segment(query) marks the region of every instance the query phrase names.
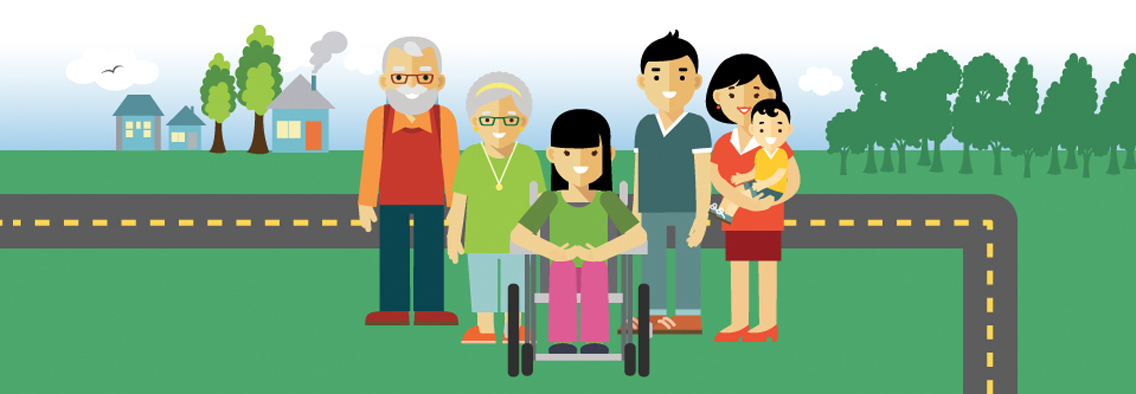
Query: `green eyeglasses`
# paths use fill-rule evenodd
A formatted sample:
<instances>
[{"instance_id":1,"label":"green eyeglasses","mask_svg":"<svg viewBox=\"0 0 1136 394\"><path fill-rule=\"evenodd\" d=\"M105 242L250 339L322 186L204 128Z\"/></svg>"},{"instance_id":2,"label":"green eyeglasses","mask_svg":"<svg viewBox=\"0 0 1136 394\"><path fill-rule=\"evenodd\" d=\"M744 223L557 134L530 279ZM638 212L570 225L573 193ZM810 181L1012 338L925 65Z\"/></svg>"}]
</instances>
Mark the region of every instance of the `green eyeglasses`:
<instances>
[{"instance_id":1,"label":"green eyeglasses","mask_svg":"<svg viewBox=\"0 0 1136 394\"><path fill-rule=\"evenodd\" d=\"M496 121L499 119L503 120L503 124L506 126L515 126L519 125L520 117L516 116L497 117L485 116L480 116L479 121L480 125L485 126L491 126L495 125Z\"/></svg>"}]
</instances>

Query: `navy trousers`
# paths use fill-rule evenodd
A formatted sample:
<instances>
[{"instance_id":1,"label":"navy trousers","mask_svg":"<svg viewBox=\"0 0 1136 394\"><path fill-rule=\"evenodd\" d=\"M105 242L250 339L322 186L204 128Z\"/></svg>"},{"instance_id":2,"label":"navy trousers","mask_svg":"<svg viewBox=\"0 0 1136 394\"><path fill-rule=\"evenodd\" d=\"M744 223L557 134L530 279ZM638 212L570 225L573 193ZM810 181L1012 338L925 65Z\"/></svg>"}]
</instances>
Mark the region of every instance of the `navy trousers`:
<instances>
[{"instance_id":1,"label":"navy trousers","mask_svg":"<svg viewBox=\"0 0 1136 394\"><path fill-rule=\"evenodd\" d=\"M414 221L414 311L444 311L444 275L443 271L444 205L379 205L380 266L380 311L410 311L410 220L412 214Z\"/></svg>"}]
</instances>

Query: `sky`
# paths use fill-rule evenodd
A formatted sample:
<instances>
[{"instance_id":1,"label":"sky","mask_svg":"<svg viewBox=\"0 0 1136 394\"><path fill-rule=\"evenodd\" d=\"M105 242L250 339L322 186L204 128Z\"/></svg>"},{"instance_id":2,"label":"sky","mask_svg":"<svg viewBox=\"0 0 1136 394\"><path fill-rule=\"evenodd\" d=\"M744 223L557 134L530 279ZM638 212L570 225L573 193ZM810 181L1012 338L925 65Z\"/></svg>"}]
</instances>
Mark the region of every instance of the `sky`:
<instances>
[{"instance_id":1,"label":"sky","mask_svg":"<svg viewBox=\"0 0 1136 394\"><path fill-rule=\"evenodd\" d=\"M402 36L424 36L438 44L447 82L439 101L457 116L462 146L480 142L466 118L464 100L472 81L491 71L507 71L523 79L534 97L533 114L519 141L538 148L548 146L548 129L558 113L575 108L592 108L608 118L616 148L630 150L637 121L656 111L635 84L644 47L674 29L699 50L699 71L706 83L721 60L738 53L752 53L770 62L783 88L784 99L793 111L794 133L788 142L796 149L827 150L823 127L834 114L855 106L859 96L850 77L851 61L863 51L879 46L891 55L901 70L913 66L926 54L943 48L962 64L989 51L1010 70L1023 55L1033 63L1041 94L1057 79L1070 52L1088 58L1102 99L1107 85L1119 77L1124 59L1136 49L1122 5L1113 2L1088 0L1060 7L1025 1L957 1L927 5L909 1L709 2L651 1L628 4L606 1L544 2L520 1L430 2L425 10L409 2L222 2L162 3L124 0L113 3L68 1L53 4L24 2L5 6L9 18L0 29L0 150L114 150L114 111L126 94L151 94L168 120L184 106L194 106L205 122L202 146L212 145L212 122L200 114L200 85L209 61L220 51L235 67L246 38L259 23L275 38L286 87L298 74L308 78L312 71L310 46L330 30L344 33L349 44L318 72L318 89L334 105L328 126L331 150L361 150L368 113L386 102L376 80L382 52L388 43ZM240 106L224 124L226 146L231 152L247 149L252 137L253 113ZM132 64L134 73L107 83L95 82L97 66L107 59ZM706 116L704 87L685 110L705 116L715 138L734 128ZM957 142L947 141L943 149L962 148ZM801 88L801 77L808 77L809 92Z\"/></svg>"}]
</instances>

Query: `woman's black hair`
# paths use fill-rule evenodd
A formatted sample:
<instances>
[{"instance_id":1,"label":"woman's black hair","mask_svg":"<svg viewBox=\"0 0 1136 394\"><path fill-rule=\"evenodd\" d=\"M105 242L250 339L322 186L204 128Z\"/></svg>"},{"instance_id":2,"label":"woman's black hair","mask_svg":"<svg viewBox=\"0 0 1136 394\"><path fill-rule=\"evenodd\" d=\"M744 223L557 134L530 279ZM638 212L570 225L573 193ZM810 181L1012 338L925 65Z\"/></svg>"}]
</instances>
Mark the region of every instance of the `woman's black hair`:
<instances>
[{"instance_id":1,"label":"woman's black hair","mask_svg":"<svg viewBox=\"0 0 1136 394\"><path fill-rule=\"evenodd\" d=\"M776 117L782 112L785 114L787 122L791 123L791 116L789 108L785 102L779 99L768 99L757 102L750 112L751 120L758 114L764 115L770 117Z\"/></svg>"},{"instance_id":2,"label":"woman's black hair","mask_svg":"<svg viewBox=\"0 0 1136 394\"><path fill-rule=\"evenodd\" d=\"M737 54L723 61L714 72L706 92L706 104L707 112L716 120L723 123L734 124L718 106L713 97L714 91L734 85L747 83L759 77L762 84L766 87L776 92L776 99L783 100L782 92L776 76L768 63L759 57L751 54Z\"/></svg>"},{"instance_id":3,"label":"woman's black hair","mask_svg":"<svg viewBox=\"0 0 1136 394\"><path fill-rule=\"evenodd\" d=\"M599 145L603 155L602 164L603 174L588 187L592 190L612 191L611 149L610 130L608 123L602 115L594 111L586 109L572 109L561 114L557 117L551 127L550 146L554 148L566 148L577 149L592 148ZM551 190L556 191L568 189L568 182L561 177L556 169L555 164L551 164Z\"/></svg>"}]
</instances>

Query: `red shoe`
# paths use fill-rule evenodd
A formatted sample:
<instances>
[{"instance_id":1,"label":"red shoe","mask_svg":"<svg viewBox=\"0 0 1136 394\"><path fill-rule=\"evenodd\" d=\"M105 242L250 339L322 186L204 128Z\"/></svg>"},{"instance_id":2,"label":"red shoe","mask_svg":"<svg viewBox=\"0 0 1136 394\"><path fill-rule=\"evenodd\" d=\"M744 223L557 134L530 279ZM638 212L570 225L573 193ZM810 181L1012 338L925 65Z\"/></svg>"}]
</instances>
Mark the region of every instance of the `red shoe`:
<instances>
[{"instance_id":1,"label":"red shoe","mask_svg":"<svg viewBox=\"0 0 1136 394\"><path fill-rule=\"evenodd\" d=\"M365 321L365 325L409 325L409 312L405 311L378 311L367 314Z\"/></svg>"},{"instance_id":2,"label":"red shoe","mask_svg":"<svg viewBox=\"0 0 1136 394\"><path fill-rule=\"evenodd\" d=\"M772 342L777 342L777 338L778 332L777 326L776 325L771 328L767 330L760 332L753 333L751 332L746 332L742 337L742 342L767 342L767 339L772 339Z\"/></svg>"},{"instance_id":3,"label":"red shoe","mask_svg":"<svg viewBox=\"0 0 1136 394\"><path fill-rule=\"evenodd\" d=\"M720 332L714 337L714 342L731 342L735 343L747 333L750 328L748 325L743 328L739 330L734 332L730 332L726 333Z\"/></svg>"},{"instance_id":4,"label":"red shoe","mask_svg":"<svg viewBox=\"0 0 1136 394\"><path fill-rule=\"evenodd\" d=\"M454 313L442 311L416 311L414 315L414 325L458 325L458 318Z\"/></svg>"}]
</instances>

